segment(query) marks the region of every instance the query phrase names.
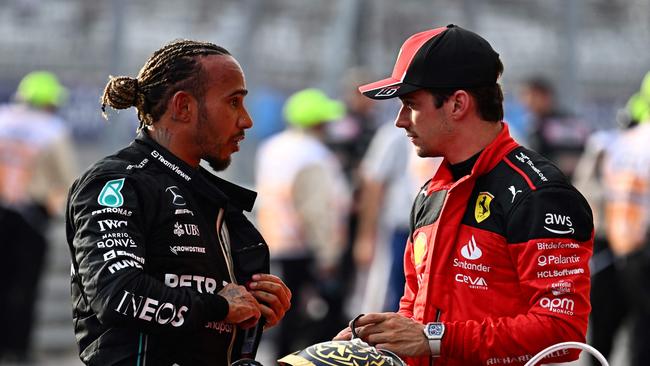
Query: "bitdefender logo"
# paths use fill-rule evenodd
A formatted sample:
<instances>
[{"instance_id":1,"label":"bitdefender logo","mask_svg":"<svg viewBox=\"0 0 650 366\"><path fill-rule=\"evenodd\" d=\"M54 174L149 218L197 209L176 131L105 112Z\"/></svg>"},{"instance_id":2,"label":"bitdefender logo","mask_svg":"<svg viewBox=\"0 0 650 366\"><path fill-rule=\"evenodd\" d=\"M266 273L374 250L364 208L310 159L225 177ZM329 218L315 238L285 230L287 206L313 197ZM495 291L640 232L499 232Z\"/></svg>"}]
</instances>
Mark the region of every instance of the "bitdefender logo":
<instances>
[{"instance_id":1,"label":"bitdefender logo","mask_svg":"<svg viewBox=\"0 0 650 366\"><path fill-rule=\"evenodd\" d=\"M482 250L477 246L476 241L473 235L472 236L468 243L461 248L461 255L465 258L470 260L474 260L479 259L482 255Z\"/></svg>"}]
</instances>

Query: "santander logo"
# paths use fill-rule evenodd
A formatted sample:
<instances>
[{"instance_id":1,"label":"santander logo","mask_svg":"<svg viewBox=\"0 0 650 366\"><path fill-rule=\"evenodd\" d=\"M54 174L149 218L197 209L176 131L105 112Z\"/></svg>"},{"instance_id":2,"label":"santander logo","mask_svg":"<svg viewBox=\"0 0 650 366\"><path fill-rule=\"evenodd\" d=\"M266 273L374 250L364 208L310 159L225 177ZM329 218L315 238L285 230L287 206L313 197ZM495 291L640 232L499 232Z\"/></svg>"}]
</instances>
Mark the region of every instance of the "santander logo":
<instances>
[{"instance_id":1,"label":"santander logo","mask_svg":"<svg viewBox=\"0 0 650 366\"><path fill-rule=\"evenodd\" d=\"M472 234L472 236L468 243L461 248L461 255L465 258L471 260L475 260L481 257L482 253L481 249L477 246L474 236Z\"/></svg>"}]
</instances>

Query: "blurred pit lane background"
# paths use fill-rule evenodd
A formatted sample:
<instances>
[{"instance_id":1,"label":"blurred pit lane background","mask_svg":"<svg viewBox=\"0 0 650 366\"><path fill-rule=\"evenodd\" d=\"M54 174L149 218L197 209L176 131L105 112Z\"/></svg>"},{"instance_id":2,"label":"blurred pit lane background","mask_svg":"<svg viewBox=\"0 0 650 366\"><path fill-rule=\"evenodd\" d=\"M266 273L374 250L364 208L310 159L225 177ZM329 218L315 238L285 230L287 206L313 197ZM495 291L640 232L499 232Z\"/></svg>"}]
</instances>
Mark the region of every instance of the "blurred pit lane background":
<instances>
[{"instance_id":1,"label":"blurred pit lane background","mask_svg":"<svg viewBox=\"0 0 650 366\"><path fill-rule=\"evenodd\" d=\"M99 98L109 75L135 75L152 52L172 39L189 38L210 41L225 47L241 62L250 92L246 102L255 124L224 176L246 186L253 186L253 158L260 141L283 128L281 113L282 103L289 94L305 87L320 87L333 96L342 95L346 69L362 65L381 78L390 73L399 46L412 33L453 23L475 31L488 39L500 54L505 66L502 82L506 96L506 119L516 129L524 130L525 111L517 99L517 87L529 74L544 75L554 82L562 106L584 118L595 130L614 127L616 112L638 88L640 79L650 68L650 0L258 0L114 0L98 1L76 0L0 0L0 102L9 102L21 77L30 71L42 69L53 71L70 90L70 100L60 111L72 131L79 173L95 160L131 142L137 124L135 109L109 113L108 122L101 117ZM34 333L34 365L79 365L72 329L69 290L69 255L65 242L63 222L59 217L52 226L49 251L37 306L37 324ZM382 103L381 112L387 120L393 117L398 104ZM624 365L624 354L616 359ZM262 344L262 353L270 346Z\"/></svg>"}]
</instances>

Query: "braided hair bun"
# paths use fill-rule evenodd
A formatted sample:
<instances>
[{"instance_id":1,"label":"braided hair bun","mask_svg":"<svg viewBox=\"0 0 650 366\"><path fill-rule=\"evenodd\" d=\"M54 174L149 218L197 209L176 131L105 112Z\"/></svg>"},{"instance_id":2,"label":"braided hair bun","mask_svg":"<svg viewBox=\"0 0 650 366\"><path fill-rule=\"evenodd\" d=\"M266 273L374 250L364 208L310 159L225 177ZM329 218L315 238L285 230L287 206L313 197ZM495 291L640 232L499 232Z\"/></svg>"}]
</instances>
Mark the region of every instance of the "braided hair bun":
<instances>
[{"instance_id":1,"label":"braided hair bun","mask_svg":"<svg viewBox=\"0 0 650 366\"><path fill-rule=\"evenodd\" d=\"M126 109L137 105L138 93L138 81L137 79L125 76L120 76L116 77L110 76L101 98L102 110L105 114L105 108L107 105L115 109Z\"/></svg>"}]
</instances>

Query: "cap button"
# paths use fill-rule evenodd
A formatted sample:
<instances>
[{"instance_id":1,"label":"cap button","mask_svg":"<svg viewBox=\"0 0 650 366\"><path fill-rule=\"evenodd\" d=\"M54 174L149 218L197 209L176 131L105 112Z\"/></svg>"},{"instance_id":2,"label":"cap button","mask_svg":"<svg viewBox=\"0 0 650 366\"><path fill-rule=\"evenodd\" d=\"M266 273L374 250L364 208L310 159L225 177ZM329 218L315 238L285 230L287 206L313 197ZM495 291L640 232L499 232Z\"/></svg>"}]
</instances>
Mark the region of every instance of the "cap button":
<instances>
[{"instance_id":1,"label":"cap button","mask_svg":"<svg viewBox=\"0 0 650 366\"><path fill-rule=\"evenodd\" d=\"M456 26L454 24L450 24L446 26L448 27L446 28L452 28Z\"/></svg>"}]
</instances>

